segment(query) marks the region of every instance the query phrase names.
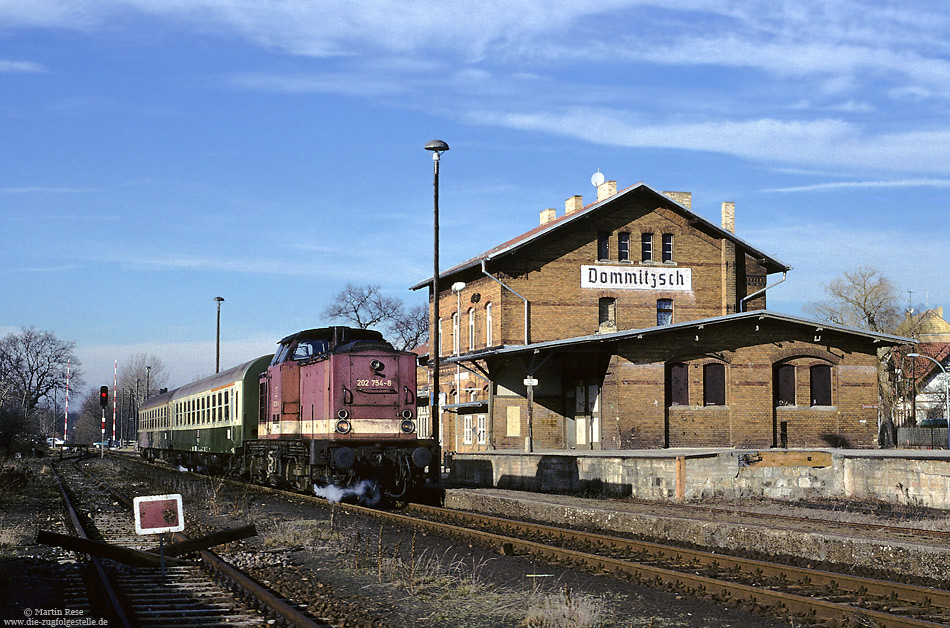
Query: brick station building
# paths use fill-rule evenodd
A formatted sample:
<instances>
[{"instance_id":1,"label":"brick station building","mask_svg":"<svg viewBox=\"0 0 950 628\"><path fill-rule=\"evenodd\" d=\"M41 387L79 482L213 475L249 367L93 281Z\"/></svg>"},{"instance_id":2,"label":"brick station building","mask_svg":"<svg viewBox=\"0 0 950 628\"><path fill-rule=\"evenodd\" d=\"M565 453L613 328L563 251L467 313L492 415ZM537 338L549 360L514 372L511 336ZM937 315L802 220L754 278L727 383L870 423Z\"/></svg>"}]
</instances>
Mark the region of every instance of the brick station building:
<instances>
[{"instance_id":1,"label":"brick station building","mask_svg":"<svg viewBox=\"0 0 950 628\"><path fill-rule=\"evenodd\" d=\"M722 225L715 225L692 212L689 193L659 192L641 183L618 192L614 181L599 185L597 201L584 207L581 196L568 198L562 216L553 209L542 211L538 227L440 274L440 438L446 451L603 449L608 450L677 447L875 447L878 442L878 349L906 343L908 339L806 320L765 310L767 290L782 281L791 268L734 235L734 204L722 204ZM428 289L433 299L431 278L412 287Z\"/></svg>"}]
</instances>

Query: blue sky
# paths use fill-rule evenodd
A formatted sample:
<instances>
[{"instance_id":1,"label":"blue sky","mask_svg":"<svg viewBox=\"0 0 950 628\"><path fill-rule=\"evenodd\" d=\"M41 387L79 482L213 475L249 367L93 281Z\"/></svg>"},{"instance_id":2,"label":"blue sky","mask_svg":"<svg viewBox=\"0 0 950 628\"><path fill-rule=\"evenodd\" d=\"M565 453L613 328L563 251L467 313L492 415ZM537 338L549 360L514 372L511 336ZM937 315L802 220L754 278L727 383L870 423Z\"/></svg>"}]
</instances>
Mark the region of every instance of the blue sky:
<instances>
[{"instance_id":1,"label":"blue sky","mask_svg":"<svg viewBox=\"0 0 950 628\"><path fill-rule=\"evenodd\" d=\"M174 386L214 371L215 296L222 296L222 367L268 352L282 335L326 323L319 313L346 282L378 284L410 306L424 301L407 287L431 274L432 161L422 146L435 137L450 143L441 168L442 262L447 268L537 225L539 212L577 193L595 199L589 177L599 169L622 189L641 180L656 189L690 191L695 211L718 224L721 201L734 201L738 236L794 267L785 283L769 292L769 309L795 314L840 272L871 264L895 282L915 304L949 305L947 202L950 197L950 19L943 5L934 3L769 1L736 3L697 0L565 2L530 0L431 2L392 1L62 0L0 1L0 334L31 325L75 342L88 385L111 382L113 362L144 351L163 358Z\"/></svg>"}]
</instances>

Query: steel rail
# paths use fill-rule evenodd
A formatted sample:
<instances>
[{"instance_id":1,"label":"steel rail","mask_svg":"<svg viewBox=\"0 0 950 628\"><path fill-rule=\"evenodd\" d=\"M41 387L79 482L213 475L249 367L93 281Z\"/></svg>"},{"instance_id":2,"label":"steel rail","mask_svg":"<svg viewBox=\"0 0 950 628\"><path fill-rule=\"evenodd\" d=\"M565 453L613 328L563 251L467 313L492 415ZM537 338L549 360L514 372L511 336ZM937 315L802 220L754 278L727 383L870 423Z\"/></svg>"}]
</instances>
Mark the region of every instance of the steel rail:
<instances>
[{"instance_id":1,"label":"steel rail","mask_svg":"<svg viewBox=\"0 0 950 628\"><path fill-rule=\"evenodd\" d=\"M723 600L743 601L803 616L815 616L849 624L859 617L874 621L881 628L935 628L948 625L848 605L805 596L711 578L705 576L557 547L538 542L458 526L451 524L389 512L355 507L374 516L450 535L474 537L490 545L516 552L520 550L539 558L574 565L582 565L595 570L624 575L646 584L655 584L679 588Z\"/></svg>"},{"instance_id":2,"label":"steel rail","mask_svg":"<svg viewBox=\"0 0 950 628\"><path fill-rule=\"evenodd\" d=\"M651 542L524 522L481 514L456 511L415 504L410 509L444 518L462 518L510 530L520 529L534 535L545 535L571 541L589 543L593 541L618 550L633 552L644 552L666 559L685 561L694 561L701 564L714 564L723 569L740 569L747 572L757 571L766 576L779 577L826 586L832 586L854 593L865 592L872 595L887 597L895 596L900 600L919 604L926 603L950 610L950 591L835 572L811 569L753 559L742 558L699 550L677 547Z\"/></svg>"},{"instance_id":3,"label":"steel rail","mask_svg":"<svg viewBox=\"0 0 950 628\"><path fill-rule=\"evenodd\" d=\"M698 594L726 601L731 600L769 607L804 616L815 616L849 625L864 621L880 628L946 628L949 624L931 622L904 615L897 615L825 600L692 574L553 546L546 544L425 519L348 504L336 504L340 508L409 526L425 528L451 536L476 538L487 544L501 549L518 550L549 561L583 565L597 570L626 575L648 585L652 584L684 589ZM264 493L290 496L314 503L326 505L326 499L255 485L248 485ZM411 509L430 509L439 516L459 516L461 511L412 504ZM882 585L889 595L895 588L914 587L914 585L865 579ZM837 585L844 578L858 578L839 573L825 572L834 578L833 583ZM725 560L744 560L717 554L706 553L721 563ZM539 524L526 524L483 515L474 515L481 518L508 521L521 526ZM682 553L696 551L651 544L659 547ZM560 532L580 533L547 526L537 526ZM915 587L931 596L938 590ZM779 565L780 572L788 573L790 569L802 569ZM817 573L810 570L803 570L811 574ZM467 516L475 513L461 513ZM226 480L235 484L242 483Z\"/></svg>"},{"instance_id":4,"label":"steel rail","mask_svg":"<svg viewBox=\"0 0 950 628\"><path fill-rule=\"evenodd\" d=\"M333 628L331 625L315 621L291 605L267 588L228 563L210 550L204 549L199 552L204 564L209 570L231 582L249 596L264 606L274 615L288 625L298 628ZM94 481L103 489L107 491L127 508L133 508L133 500L102 480L89 476ZM172 533L172 538L178 542L184 542L190 539L181 533Z\"/></svg>"},{"instance_id":5,"label":"steel rail","mask_svg":"<svg viewBox=\"0 0 950 628\"><path fill-rule=\"evenodd\" d=\"M121 628L133 628L135 624L131 621L130 616L107 573L98 557L89 555L89 562L91 566L96 586L96 593L102 598L106 605L105 611L109 615L110 625L117 626ZM58 488L62 497L65 511L70 524L73 529L82 539L89 540L89 536L75 507L63 483L62 479L56 466L52 465Z\"/></svg>"}]
</instances>

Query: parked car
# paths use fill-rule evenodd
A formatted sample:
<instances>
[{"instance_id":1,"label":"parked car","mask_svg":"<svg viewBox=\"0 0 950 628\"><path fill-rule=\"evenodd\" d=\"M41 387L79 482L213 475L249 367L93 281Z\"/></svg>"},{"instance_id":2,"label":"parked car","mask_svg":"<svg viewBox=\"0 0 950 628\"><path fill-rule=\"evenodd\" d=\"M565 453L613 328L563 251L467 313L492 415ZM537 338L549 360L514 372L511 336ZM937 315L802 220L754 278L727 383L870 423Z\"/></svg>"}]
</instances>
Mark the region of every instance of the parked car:
<instances>
[{"instance_id":1,"label":"parked car","mask_svg":"<svg viewBox=\"0 0 950 628\"><path fill-rule=\"evenodd\" d=\"M46 439L46 445L50 447L56 446L60 446L64 444L64 440L53 437L51 437Z\"/></svg>"},{"instance_id":2,"label":"parked car","mask_svg":"<svg viewBox=\"0 0 950 628\"><path fill-rule=\"evenodd\" d=\"M946 428L948 424L947 418L929 418L923 420L918 423L918 427L927 427Z\"/></svg>"}]
</instances>

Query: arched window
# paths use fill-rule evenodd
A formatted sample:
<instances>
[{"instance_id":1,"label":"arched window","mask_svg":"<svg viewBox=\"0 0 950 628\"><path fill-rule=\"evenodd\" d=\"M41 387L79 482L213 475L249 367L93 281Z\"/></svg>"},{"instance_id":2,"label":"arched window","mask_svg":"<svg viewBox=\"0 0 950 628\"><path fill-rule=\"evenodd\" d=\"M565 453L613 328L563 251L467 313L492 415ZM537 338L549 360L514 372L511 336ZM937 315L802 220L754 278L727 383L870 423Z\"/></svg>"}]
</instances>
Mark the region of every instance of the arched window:
<instances>
[{"instance_id":1,"label":"arched window","mask_svg":"<svg viewBox=\"0 0 950 628\"><path fill-rule=\"evenodd\" d=\"M704 406L721 406L725 405L725 365L721 363L707 363L703 367L704 390L703 388L704 402Z\"/></svg>"},{"instance_id":2,"label":"arched window","mask_svg":"<svg viewBox=\"0 0 950 628\"><path fill-rule=\"evenodd\" d=\"M832 406L831 366L825 364L818 364L810 367L810 393L812 406Z\"/></svg>"},{"instance_id":3,"label":"arched window","mask_svg":"<svg viewBox=\"0 0 950 628\"><path fill-rule=\"evenodd\" d=\"M485 306L486 310L486 346L490 348L493 344L493 327L492 304L491 302L487 302Z\"/></svg>"},{"instance_id":4,"label":"arched window","mask_svg":"<svg viewBox=\"0 0 950 628\"><path fill-rule=\"evenodd\" d=\"M774 376L773 389L775 392L775 406L796 406L796 386L795 377L796 369L794 365L785 363L777 365L774 370Z\"/></svg>"},{"instance_id":5,"label":"arched window","mask_svg":"<svg viewBox=\"0 0 950 628\"><path fill-rule=\"evenodd\" d=\"M612 332L617 330L616 317L616 298L610 297L603 297L599 299L599 332Z\"/></svg>"},{"instance_id":6,"label":"arched window","mask_svg":"<svg viewBox=\"0 0 950 628\"><path fill-rule=\"evenodd\" d=\"M673 406L689 406L688 365L685 363L675 363L668 366L667 387L668 405Z\"/></svg>"},{"instance_id":7,"label":"arched window","mask_svg":"<svg viewBox=\"0 0 950 628\"><path fill-rule=\"evenodd\" d=\"M475 312L474 308L470 308L468 312L469 326L469 350L475 350Z\"/></svg>"},{"instance_id":8,"label":"arched window","mask_svg":"<svg viewBox=\"0 0 950 628\"><path fill-rule=\"evenodd\" d=\"M657 326L668 325L673 322L673 299L657 299Z\"/></svg>"},{"instance_id":9,"label":"arched window","mask_svg":"<svg viewBox=\"0 0 950 628\"><path fill-rule=\"evenodd\" d=\"M459 312L455 312L452 316L453 342L453 354L458 354L460 350L459 325L460 325L459 316Z\"/></svg>"}]
</instances>

